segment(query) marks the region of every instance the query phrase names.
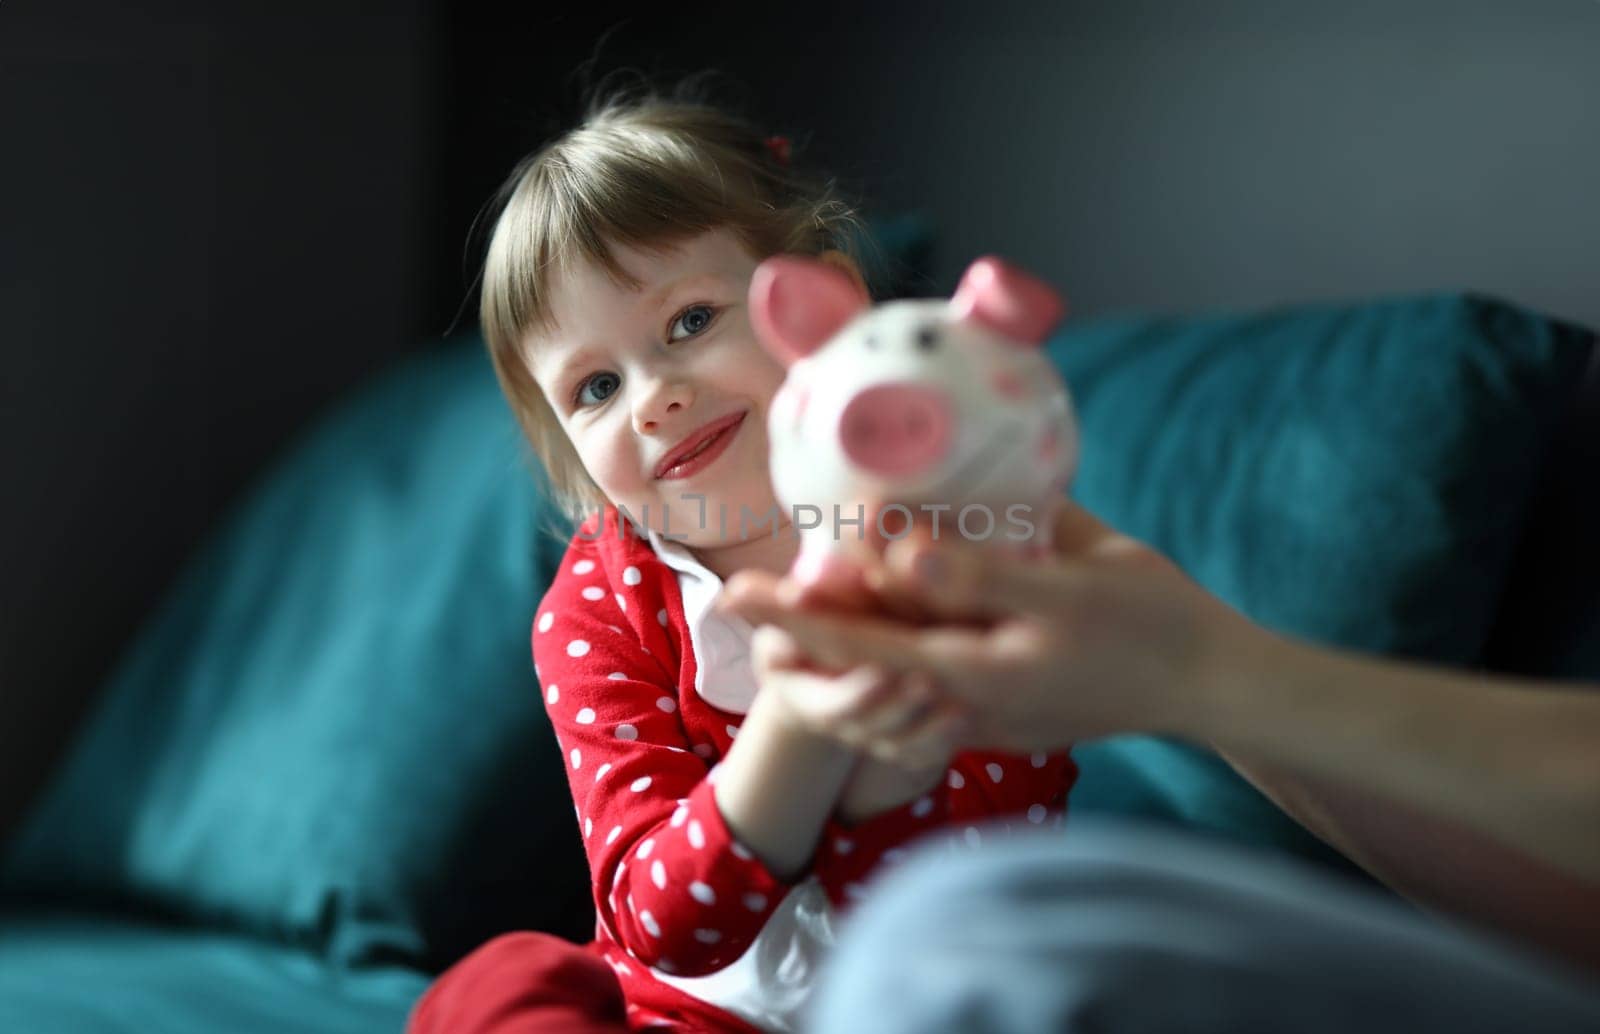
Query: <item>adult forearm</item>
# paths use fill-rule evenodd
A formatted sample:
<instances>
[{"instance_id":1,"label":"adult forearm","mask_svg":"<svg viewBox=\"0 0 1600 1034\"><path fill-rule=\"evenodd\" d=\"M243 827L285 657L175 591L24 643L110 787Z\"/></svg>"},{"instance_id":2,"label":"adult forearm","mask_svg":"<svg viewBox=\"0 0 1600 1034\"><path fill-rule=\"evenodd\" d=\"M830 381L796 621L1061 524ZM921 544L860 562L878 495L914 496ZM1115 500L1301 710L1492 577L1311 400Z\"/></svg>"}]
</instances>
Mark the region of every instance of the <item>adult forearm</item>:
<instances>
[{"instance_id":1,"label":"adult forearm","mask_svg":"<svg viewBox=\"0 0 1600 1034\"><path fill-rule=\"evenodd\" d=\"M812 858L819 838L856 760L853 752L786 719L775 698L760 693L725 760L718 769L714 794L724 819L738 841L755 853L774 874L789 881L804 873Z\"/></svg>"},{"instance_id":2,"label":"adult forearm","mask_svg":"<svg viewBox=\"0 0 1600 1034\"><path fill-rule=\"evenodd\" d=\"M1586 881L1600 881L1600 687L1519 681L1437 669L1338 652L1263 633L1237 639L1211 660L1187 732L1233 756L1286 770L1305 780L1325 780L1401 803L1526 853L1529 857Z\"/></svg>"}]
</instances>

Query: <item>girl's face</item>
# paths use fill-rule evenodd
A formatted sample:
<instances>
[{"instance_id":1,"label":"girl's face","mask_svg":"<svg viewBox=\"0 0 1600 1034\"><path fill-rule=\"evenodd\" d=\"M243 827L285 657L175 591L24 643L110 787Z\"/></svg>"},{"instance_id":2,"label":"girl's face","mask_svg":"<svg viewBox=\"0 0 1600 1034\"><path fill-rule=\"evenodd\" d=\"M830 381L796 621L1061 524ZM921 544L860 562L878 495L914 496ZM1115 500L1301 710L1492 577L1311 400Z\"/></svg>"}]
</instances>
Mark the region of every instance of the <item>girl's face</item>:
<instances>
[{"instance_id":1,"label":"girl's face","mask_svg":"<svg viewBox=\"0 0 1600 1034\"><path fill-rule=\"evenodd\" d=\"M550 283L554 328L523 341L529 366L591 477L607 498L643 523L701 549L737 544L742 506L751 538L771 534L770 513L777 507L768 470L767 410L785 370L758 342L747 316L747 291L757 263L730 231L718 230L698 236L661 255L628 248L614 248L619 263L643 286L636 291L614 284L602 268L585 264Z\"/></svg>"}]
</instances>

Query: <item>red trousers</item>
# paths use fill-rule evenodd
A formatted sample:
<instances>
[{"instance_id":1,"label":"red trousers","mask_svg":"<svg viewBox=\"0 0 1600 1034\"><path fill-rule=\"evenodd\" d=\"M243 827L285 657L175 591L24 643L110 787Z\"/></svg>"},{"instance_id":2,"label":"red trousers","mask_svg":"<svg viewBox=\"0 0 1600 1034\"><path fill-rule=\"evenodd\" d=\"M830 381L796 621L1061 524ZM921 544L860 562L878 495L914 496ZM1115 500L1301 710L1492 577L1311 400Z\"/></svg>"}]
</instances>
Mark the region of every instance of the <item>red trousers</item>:
<instances>
[{"instance_id":1,"label":"red trousers","mask_svg":"<svg viewBox=\"0 0 1600 1034\"><path fill-rule=\"evenodd\" d=\"M552 935L531 932L507 933L486 943L442 973L412 1009L406 1034L623 1034L629 1030L621 985L611 968L597 953Z\"/></svg>"},{"instance_id":2,"label":"red trousers","mask_svg":"<svg viewBox=\"0 0 1600 1034\"><path fill-rule=\"evenodd\" d=\"M652 981L635 989L639 1001L630 1005L616 974L593 945L579 945L552 935L534 932L516 932L493 938L443 972L413 1007L406 1034L626 1034L631 1031L672 1031L691 1034L759 1034L758 1030L734 1016L667 985Z\"/></svg>"}]
</instances>

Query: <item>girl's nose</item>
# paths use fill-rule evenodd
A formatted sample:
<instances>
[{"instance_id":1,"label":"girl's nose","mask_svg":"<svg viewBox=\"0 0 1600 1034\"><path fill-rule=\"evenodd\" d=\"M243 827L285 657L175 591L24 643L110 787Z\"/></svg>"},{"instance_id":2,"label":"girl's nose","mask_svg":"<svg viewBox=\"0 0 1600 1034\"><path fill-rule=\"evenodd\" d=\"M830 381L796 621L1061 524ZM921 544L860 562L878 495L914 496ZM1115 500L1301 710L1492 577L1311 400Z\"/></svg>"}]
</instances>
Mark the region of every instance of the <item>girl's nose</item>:
<instances>
[{"instance_id":1,"label":"girl's nose","mask_svg":"<svg viewBox=\"0 0 1600 1034\"><path fill-rule=\"evenodd\" d=\"M651 434L658 432L669 417L689 407L693 400L692 389L685 382L656 380L637 396L633 414L636 433Z\"/></svg>"}]
</instances>

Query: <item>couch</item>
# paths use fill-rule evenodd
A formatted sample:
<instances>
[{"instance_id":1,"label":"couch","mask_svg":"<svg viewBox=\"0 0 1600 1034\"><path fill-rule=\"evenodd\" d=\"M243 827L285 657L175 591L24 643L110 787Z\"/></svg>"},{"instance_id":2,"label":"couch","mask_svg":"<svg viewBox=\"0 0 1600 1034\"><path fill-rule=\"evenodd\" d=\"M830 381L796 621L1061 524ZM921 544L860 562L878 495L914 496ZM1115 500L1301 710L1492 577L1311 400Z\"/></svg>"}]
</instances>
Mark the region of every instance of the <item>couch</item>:
<instances>
[{"instance_id":1,"label":"couch","mask_svg":"<svg viewBox=\"0 0 1600 1034\"><path fill-rule=\"evenodd\" d=\"M481 341L470 335L409 357L311 426L215 530L128 650L52 781L0 856L0 1029L9 1032L394 1032L435 973L498 932L536 928L583 940L592 926L584 864L560 758L542 712L528 645L529 621L563 547L564 531L495 385ZM1151 314L1070 322L1047 345L1074 390L1084 429L1083 467L1071 491L1086 507L1166 551L1203 583L1252 617L1292 635L1374 653L1560 678L1600 678L1600 350L1590 332L1481 295L1446 293L1202 315ZM1137 816L1350 870L1347 862L1296 826L1200 746L1130 735L1080 745L1072 810Z\"/></svg>"}]
</instances>

